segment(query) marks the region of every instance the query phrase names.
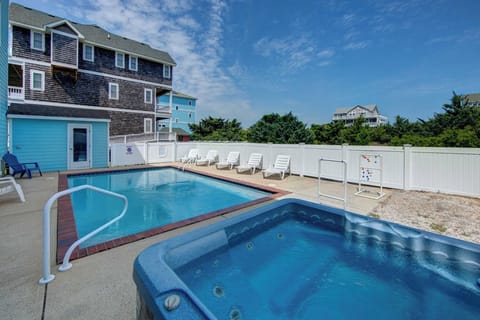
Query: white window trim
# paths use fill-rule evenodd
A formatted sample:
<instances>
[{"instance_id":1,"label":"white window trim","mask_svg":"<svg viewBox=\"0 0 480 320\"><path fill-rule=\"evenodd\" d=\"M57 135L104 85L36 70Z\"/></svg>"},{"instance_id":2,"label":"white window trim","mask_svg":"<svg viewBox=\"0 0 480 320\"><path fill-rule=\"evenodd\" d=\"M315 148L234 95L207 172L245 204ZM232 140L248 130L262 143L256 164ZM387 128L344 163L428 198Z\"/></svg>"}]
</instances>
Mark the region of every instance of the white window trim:
<instances>
[{"instance_id":1,"label":"white window trim","mask_svg":"<svg viewBox=\"0 0 480 320\"><path fill-rule=\"evenodd\" d=\"M30 70L30 89L36 91L44 91L45 87L45 73L42 71L34 70ZM40 74L41 76L41 88L34 88L34 74Z\"/></svg>"},{"instance_id":2,"label":"white window trim","mask_svg":"<svg viewBox=\"0 0 480 320\"><path fill-rule=\"evenodd\" d=\"M138 57L134 56L129 56L129 70L136 71L138 71ZM132 68L132 59L135 59L136 61L135 68Z\"/></svg>"},{"instance_id":3,"label":"white window trim","mask_svg":"<svg viewBox=\"0 0 480 320\"><path fill-rule=\"evenodd\" d=\"M95 47L92 45L87 44L83 44L83 60L85 61L94 62L94 53ZM92 55L91 59L88 59L86 56L86 47L91 47L92 49Z\"/></svg>"},{"instance_id":4,"label":"white window trim","mask_svg":"<svg viewBox=\"0 0 480 320\"><path fill-rule=\"evenodd\" d=\"M125 68L125 54L121 52L115 52L115 67L122 68L122 69ZM122 65L119 65L118 55L122 55Z\"/></svg>"},{"instance_id":5,"label":"white window trim","mask_svg":"<svg viewBox=\"0 0 480 320\"><path fill-rule=\"evenodd\" d=\"M153 132L152 119L150 118L144 118L144 133L151 133Z\"/></svg>"},{"instance_id":6,"label":"white window trim","mask_svg":"<svg viewBox=\"0 0 480 320\"><path fill-rule=\"evenodd\" d=\"M109 88L108 95L110 100L119 100L119 85L116 83L109 82ZM112 87L116 87L116 96L113 96L112 93Z\"/></svg>"},{"instance_id":7,"label":"white window trim","mask_svg":"<svg viewBox=\"0 0 480 320\"><path fill-rule=\"evenodd\" d=\"M152 104L153 102L153 91L152 89L144 88L144 103ZM147 99L147 92L150 92L150 100Z\"/></svg>"},{"instance_id":8,"label":"white window trim","mask_svg":"<svg viewBox=\"0 0 480 320\"><path fill-rule=\"evenodd\" d=\"M163 67L163 77L166 79L170 79L171 77L171 66L164 64ZM168 69L168 73L167 71Z\"/></svg>"},{"instance_id":9,"label":"white window trim","mask_svg":"<svg viewBox=\"0 0 480 320\"><path fill-rule=\"evenodd\" d=\"M41 32L37 31L31 30L30 37L30 45L31 49L41 51L45 51L45 34ZM34 35L35 33L40 34L42 37L42 48L35 48L34 45Z\"/></svg>"}]
</instances>

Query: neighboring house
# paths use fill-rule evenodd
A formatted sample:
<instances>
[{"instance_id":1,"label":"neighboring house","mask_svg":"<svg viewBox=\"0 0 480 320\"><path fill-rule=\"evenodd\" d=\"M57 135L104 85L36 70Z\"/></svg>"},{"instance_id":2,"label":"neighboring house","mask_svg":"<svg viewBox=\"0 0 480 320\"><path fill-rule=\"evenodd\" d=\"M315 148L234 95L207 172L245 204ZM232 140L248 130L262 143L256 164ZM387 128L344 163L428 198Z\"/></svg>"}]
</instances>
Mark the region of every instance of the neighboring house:
<instances>
[{"instance_id":1,"label":"neighboring house","mask_svg":"<svg viewBox=\"0 0 480 320\"><path fill-rule=\"evenodd\" d=\"M171 118L171 109L157 110L156 97L172 91L172 70L175 62L168 53L152 48L148 45L116 35L96 25L81 24L13 3L10 6L10 27L8 92L9 108L7 114L11 132L10 141L12 151L23 161L39 161L44 171L108 166L108 138L112 136L155 132L158 119Z\"/></svg>"},{"instance_id":2,"label":"neighboring house","mask_svg":"<svg viewBox=\"0 0 480 320\"><path fill-rule=\"evenodd\" d=\"M480 107L480 93L476 93L474 94L466 94L465 96L468 101L468 105L472 106L476 106Z\"/></svg>"},{"instance_id":3,"label":"neighboring house","mask_svg":"<svg viewBox=\"0 0 480 320\"><path fill-rule=\"evenodd\" d=\"M0 159L7 150L7 124L6 115L8 103L7 100L8 76L8 56L7 52L8 46L8 12L9 0L0 0Z\"/></svg>"},{"instance_id":4,"label":"neighboring house","mask_svg":"<svg viewBox=\"0 0 480 320\"><path fill-rule=\"evenodd\" d=\"M172 132L175 132L178 141L188 141L191 134L192 133L189 127L189 124L195 124L196 101L197 99L181 92L173 91L171 104L172 114L171 119L160 120L158 124L160 132L165 131L171 127ZM169 95L162 95L157 98L157 103L161 109L161 107L169 108L170 104L170 99Z\"/></svg>"},{"instance_id":5,"label":"neighboring house","mask_svg":"<svg viewBox=\"0 0 480 320\"><path fill-rule=\"evenodd\" d=\"M374 127L388 123L387 117L381 115L376 104L370 104L363 106L357 105L352 107L340 108L335 111L332 121L335 122L342 121L347 126L353 125L354 121L362 116L365 120L365 124L371 126L369 127Z\"/></svg>"}]
</instances>

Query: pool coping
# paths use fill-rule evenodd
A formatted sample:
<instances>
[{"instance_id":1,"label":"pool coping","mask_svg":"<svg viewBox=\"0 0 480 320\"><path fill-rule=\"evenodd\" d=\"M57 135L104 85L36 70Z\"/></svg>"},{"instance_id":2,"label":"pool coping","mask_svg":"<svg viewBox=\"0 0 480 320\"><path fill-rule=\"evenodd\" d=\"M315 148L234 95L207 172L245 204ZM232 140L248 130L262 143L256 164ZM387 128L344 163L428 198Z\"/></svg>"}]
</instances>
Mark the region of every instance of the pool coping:
<instances>
[{"instance_id":1,"label":"pool coping","mask_svg":"<svg viewBox=\"0 0 480 320\"><path fill-rule=\"evenodd\" d=\"M161 168L172 168L186 171L212 178L234 183L260 190L273 193L269 196L265 197L230 207L203 214L198 216L151 229L84 248L77 247L72 253L70 260L74 260L140 240L202 221L234 212L246 208L273 200L284 195L290 194L290 192L272 187L260 185L240 180L218 175L202 172L192 168L169 164L169 165L146 166L122 168L110 168L103 170L89 170L78 172L69 172L59 173L58 178L58 192L68 189L68 177L80 175L98 174L112 172L131 171ZM79 239L78 235L70 196L66 196L58 199L57 206L57 239L56 264L62 264L65 253L72 244Z\"/></svg>"}]
</instances>

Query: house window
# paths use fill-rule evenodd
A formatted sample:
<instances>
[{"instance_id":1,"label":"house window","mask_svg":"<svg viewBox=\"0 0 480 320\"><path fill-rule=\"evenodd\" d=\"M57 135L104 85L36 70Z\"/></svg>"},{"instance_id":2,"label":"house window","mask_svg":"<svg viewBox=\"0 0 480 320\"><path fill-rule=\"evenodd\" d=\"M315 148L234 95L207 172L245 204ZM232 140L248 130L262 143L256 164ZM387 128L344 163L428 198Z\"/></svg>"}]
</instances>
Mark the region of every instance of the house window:
<instances>
[{"instance_id":1,"label":"house window","mask_svg":"<svg viewBox=\"0 0 480 320\"><path fill-rule=\"evenodd\" d=\"M44 91L45 85L45 76L44 72L41 71L31 70L30 85L30 89L33 90L40 91Z\"/></svg>"},{"instance_id":2,"label":"house window","mask_svg":"<svg viewBox=\"0 0 480 320\"><path fill-rule=\"evenodd\" d=\"M117 83L109 83L109 99L118 100L119 98L119 87Z\"/></svg>"},{"instance_id":3,"label":"house window","mask_svg":"<svg viewBox=\"0 0 480 320\"><path fill-rule=\"evenodd\" d=\"M94 48L93 46L84 44L83 47L83 60L87 61L94 62Z\"/></svg>"},{"instance_id":4,"label":"house window","mask_svg":"<svg viewBox=\"0 0 480 320\"><path fill-rule=\"evenodd\" d=\"M179 106L177 106L179 105L175 106L175 110L179 110Z\"/></svg>"},{"instance_id":5,"label":"house window","mask_svg":"<svg viewBox=\"0 0 480 320\"><path fill-rule=\"evenodd\" d=\"M125 57L124 53L116 52L115 55L115 66L119 68L125 68Z\"/></svg>"},{"instance_id":6,"label":"house window","mask_svg":"<svg viewBox=\"0 0 480 320\"><path fill-rule=\"evenodd\" d=\"M192 117L192 113L188 113L190 114L188 116L190 120Z\"/></svg>"},{"instance_id":7,"label":"house window","mask_svg":"<svg viewBox=\"0 0 480 320\"><path fill-rule=\"evenodd\" d=\"M175 118L175 123L178 123L179 121L179 119L177 118Z\"/></svg>"},{"instance_id":8,"label":"house window","mask_svg":"<svg viewBox=\"0 0 480 320\"><path fill-rule=\"evenodd\" d=\"M129 69L135 71L137 71L138 67L138 58L136 57L130 56L129 59Z\"/></svg>"},{"instance_id":9,"label":"house window","mask_svg":"<svg viewBox=\"0 0 480 320\"><path fill-rule=\"evenodd\" d=\"M40 32L37 32L32 30L31 33L31 48L37 50L44 51L45 49L45 34Z\"/></svg>"},{"instance_id":10,"label":"house window","mask_svg":"<svg viewBox=\"0 0 480 320\"><path fill-rule=\"evenodd\" d=\"M152 133L152 119L148 118L144 118L144 133Z\"/></svg>"},{"instance_id":11,"label":"house window","mask_svg":"<svg viewBox=\"0 0 480 320\"><path fill-rule=\"evenodd\" d=\"M144 91L144 102L147 103L151 104L153 100L152 97L153 97L153 93L152 89L149 89L145 88Z\"/></svg>"},{"instance_id":12,"label":"house window","mask_svg":"<svg viewBox=\"0 0 480 320\"><path fill-rule=\"evenodd\" d=\"M192 101L188 101L188 105L191 106L192 105Z\"/></svg>"},{"instance_id":13,"label":"house window","mask_svg":"<svg viewBox=\"0 0 480 320\"><path fill-rule=\"evenodd\" d=\"M163 71L163 77L167 79L170 79L171 77L171 66L165 65L164 64Z\"/></svg>"}]
</instances>

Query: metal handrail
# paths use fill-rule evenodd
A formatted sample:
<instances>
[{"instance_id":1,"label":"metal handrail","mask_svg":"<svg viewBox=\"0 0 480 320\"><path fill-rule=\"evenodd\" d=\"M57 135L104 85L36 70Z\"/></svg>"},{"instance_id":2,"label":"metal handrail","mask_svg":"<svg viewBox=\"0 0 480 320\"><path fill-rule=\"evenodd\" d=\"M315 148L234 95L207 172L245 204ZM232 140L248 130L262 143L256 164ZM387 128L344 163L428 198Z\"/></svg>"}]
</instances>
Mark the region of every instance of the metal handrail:
<instances>
[{"instance_id":1,"label":"metal handrail","mask_svg":"<svg viewBox=\"0 0 480 320\"><path fill-rule=\"evenodd\" d=\"M124 216L128 208L128 199L123 195L99 188L89 185L83 185L75 187L57 193L50 197L45 204L43 211L43 277L39 280L39 284L46 284L54 280L55 275L51 274L50 263L50 213L52 205L58 198L81 190L88 189L123 199L124 207L120 215L114 218L108 222L74 242L67 251L63 259L63 264L57 269L60 271L65 271L70 269L72 265L69 261L71 255L74 249L81 243L95 235L120 219Z\"/></svg>"},{"instance_id":2,"label":"metal handrail","mask_svg":"<svg viewBox=\"0 0 480 320\"><path fill-rule=\"evenodd\" d=\"M320 158L319 161L318 183L318 197L322 196L333 199L343 201L343 209L346 210L347 204L347 162L344 160L338 160L326 159ZM323 193L321 193L321 165L322 161L333 162L338 163L342 163L344 168L343 172L344 196L343 198Z\"/></svg>"}]
</instances>

